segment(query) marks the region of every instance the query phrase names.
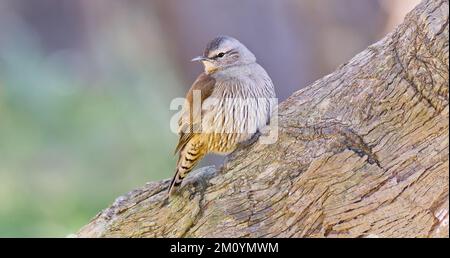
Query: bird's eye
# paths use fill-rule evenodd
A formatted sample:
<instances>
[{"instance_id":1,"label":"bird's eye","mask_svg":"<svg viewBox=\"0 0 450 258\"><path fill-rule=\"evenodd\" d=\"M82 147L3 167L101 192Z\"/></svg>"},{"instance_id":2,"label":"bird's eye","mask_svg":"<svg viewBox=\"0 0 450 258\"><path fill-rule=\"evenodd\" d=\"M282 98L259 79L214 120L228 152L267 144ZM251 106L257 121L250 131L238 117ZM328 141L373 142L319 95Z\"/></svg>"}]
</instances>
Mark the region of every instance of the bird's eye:
<instances>
[{"instance_id":1,"label":"bird's eye","mask_svg":"<svg viewBox=\"0 0 450 258\"><path fill-rule=\"evenodd\" d=\"M217 57L221 58L222 57L225 55L222 51L221 53L217 54Z\"/></svg>"}]
</instances>

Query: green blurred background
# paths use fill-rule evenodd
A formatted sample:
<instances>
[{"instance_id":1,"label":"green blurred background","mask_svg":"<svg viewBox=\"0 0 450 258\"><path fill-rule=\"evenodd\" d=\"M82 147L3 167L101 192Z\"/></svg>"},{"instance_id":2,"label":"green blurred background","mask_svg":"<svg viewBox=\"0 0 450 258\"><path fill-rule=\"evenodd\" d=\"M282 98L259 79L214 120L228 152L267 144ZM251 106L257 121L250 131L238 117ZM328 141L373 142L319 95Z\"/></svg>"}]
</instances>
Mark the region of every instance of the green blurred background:
<instances>
[{"instance_id":1,"label":"green blurred background","mask_svg":"<svg viewBox=\"0 0 450 258\"><path fill-rule=\"evenodd\" d=\"M173 150L178 136L169 130L169 121L175 112L168 109L172 98L181 97L201 70L201 66L189 62L190 58L200 54L207 41L216 35L223 34L237 37L253 51L274 80L278 96L283 100L292 93L328 73L392 29L415 4L418 0L321 0L317 1L287 0L283 1L235 0L214 1L200 0L132 0L128 1L118 0L0 0L0 237L63 237L75 232L99 211L113 202L114 198L149 181L172 177L175 160ZM204 163L217 164L222 159L209 157Z\"/></svg>"}]
</instances>

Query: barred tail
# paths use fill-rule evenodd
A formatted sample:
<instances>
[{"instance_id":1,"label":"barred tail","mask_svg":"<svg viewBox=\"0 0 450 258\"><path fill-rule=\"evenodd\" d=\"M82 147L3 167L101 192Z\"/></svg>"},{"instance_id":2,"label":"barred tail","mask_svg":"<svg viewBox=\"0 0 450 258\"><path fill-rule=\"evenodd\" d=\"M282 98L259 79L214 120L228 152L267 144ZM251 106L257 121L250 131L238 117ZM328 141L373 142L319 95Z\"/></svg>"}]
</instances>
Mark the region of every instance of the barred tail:
<instances>
[{"instance_id":1,"label":"barred tail","mask_svg":"<svg viewBox=\"0 0 450 258\"><path fill-rule=\"evenodd\" d=\"M193 148L193 146L188 144L187 146L180 151L179 159L178 159L176 172L172 180L168 191L170 196L174 195L177 190L181 184L183 180L188 174L197 164L202 158L203 158L204 154L200 148Z\"/></svg>"},{"instance_id":2,"label":"barred tail","mask_svg":"<svg viewBox=\"0 0 450 258\"><path fill-rule=\"evenodd\" d=\"M174 194L177 190L180 185L181 185L183 178L180 177L180 174L178 169L177 169L175 174L171 181L170 185L168 190L169 196L173 196Z\"/></svg>"}]
</instances>

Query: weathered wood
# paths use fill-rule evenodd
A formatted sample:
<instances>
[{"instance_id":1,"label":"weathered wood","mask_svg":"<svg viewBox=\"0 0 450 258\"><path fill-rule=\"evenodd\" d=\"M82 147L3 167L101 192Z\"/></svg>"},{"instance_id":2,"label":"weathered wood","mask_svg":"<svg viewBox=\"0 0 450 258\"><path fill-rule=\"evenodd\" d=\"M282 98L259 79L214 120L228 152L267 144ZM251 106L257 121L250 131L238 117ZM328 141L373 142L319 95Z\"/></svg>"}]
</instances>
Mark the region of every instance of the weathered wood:
<instances>
[{"instance_id":1,"label":"weathered wood","mask_svg":"<svg viewBox=\"0 0 450 258\"><path fill-rule=\"evenodd\" d=\"M152 182L117 199L113 205L99 214L76 234L80 237L372 237L448 237L449 179L448 115L449 21L448 0L427 0L417 6L396 30L355 57L336 71L294 94L279 106L279 138L276 144L264 145L259 141L233 153L223 167L217 170L213 167L201 168L188 178L182 194L169 202L166 197L169 180Z\"/></svg>"}]
</instances>

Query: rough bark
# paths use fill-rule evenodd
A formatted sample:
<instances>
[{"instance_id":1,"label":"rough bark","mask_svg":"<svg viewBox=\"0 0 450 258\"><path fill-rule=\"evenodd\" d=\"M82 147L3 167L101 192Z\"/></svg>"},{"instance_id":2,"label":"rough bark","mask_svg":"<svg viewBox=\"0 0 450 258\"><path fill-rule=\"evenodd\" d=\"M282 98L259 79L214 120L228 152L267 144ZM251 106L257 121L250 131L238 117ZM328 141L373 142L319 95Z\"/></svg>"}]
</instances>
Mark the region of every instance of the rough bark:
<instances>
[{"instance_id":1,"label":"rough bark","mask_svg":"<svg viewBox=\"0 0 450 258\"><path fill-rule=\"evenodd\" d=\"M166 191L170 180L152 182L117 199L112 206L100 213L76 234L80 237L371 237L448 237L449 179L448 115L449 21L448 0L431 0L420 3L396 30L340 67L333 73L317 81L310 86L295 93L279 106L279 138L275 144L265 145L258 141L233 153L221 168L208 167L199 169L189 177L181 195L168 202Z\"/></svg>"}]
</instances>

